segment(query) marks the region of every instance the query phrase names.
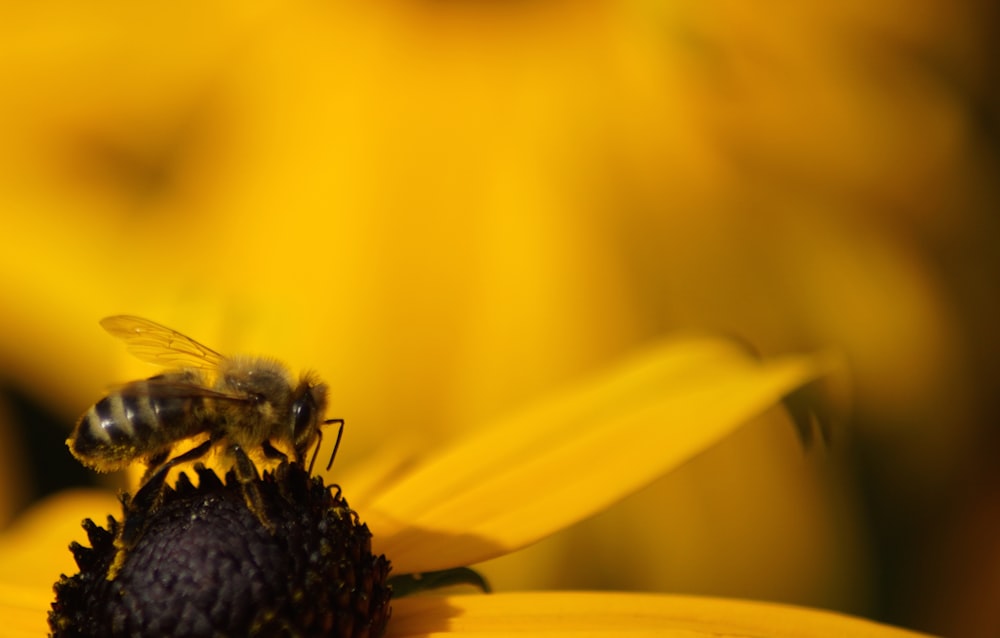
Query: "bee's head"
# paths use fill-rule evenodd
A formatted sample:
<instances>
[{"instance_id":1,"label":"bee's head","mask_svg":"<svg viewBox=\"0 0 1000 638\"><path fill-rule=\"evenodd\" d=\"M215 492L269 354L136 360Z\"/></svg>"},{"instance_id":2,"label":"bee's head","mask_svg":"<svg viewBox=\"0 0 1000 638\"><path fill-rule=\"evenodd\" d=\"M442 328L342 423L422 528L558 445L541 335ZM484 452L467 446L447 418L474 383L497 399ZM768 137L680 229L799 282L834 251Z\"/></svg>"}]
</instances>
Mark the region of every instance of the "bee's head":
<instances>
[{"instance_id":1,"label":"bee's head","mask_svg":"<svg viewBox=\"0 0 1000 638\"><path fill-rule=\"evenodd\" d=\"M291 432L297 456L301 459L308 448L316 439L326 406L326 385L315 381L308 376L303 378L293 392L291 408Z\"/></svg>"}]
</instances>

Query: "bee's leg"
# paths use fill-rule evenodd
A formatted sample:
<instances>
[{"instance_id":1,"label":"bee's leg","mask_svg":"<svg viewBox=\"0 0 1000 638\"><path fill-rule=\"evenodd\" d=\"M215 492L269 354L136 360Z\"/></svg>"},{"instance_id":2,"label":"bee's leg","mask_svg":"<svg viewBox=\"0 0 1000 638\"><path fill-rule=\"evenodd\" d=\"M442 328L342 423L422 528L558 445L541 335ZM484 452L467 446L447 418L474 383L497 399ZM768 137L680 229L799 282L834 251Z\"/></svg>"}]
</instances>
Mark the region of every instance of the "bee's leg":
<instances>
[{"instance_id":1,"label":"bee's leg","mask_svg":"<svg viewBox=\"0 0 1000 638\"><path fill-rule=\"evenodd\" d=\"M149 482L149 481L157 469L165 463L169 457L170 449L167 448L149 457L147 464L147 468L139 485L144 485Z\"/></svg>"},{"instance_id":2,"label":"bee's leg","mask_svg":"<svg viewBox=\"0 0 1000 638\"><path fill-rule=\"evenodd\" d=\"M161 503L166 479L171 469L179 464L193 461L205 455L215 442L209 439L192 449L166 462L162 462L156 467L151 464L150 468L155 470L145 481L129 502L130 513L126 515L120 539L116 541L119 551L115 561L116 566L124 557L122 550L128 550L134 547L144 532L151 514Z\"/></svg>"},{"instance_id":3,"label":"bee's leg","mask_svg":"<svg viewBox=\"0 0 1000 638\"><path fill-rule=\"evenodd\" d=\"M288 456L283 452L277 448L267 439L265 439L261 446L264 456L268 459L283 462L287 462Z\"/></svg>"},{"instance_id":4,"label":"bee's leg","mask_svg":"<svg viewBox=\"0 0 1000 638\"><path fill-rule=\"evenodd\" d=\"M273 534L276 529L267 516L264 501L257 484L260 480L260 475L255 465L244 450L238 445L230 446L230 452L235 461L234 466L235 475L240 484L244 499L248 507L265 529Z\"/></svg>"}]
</instances>

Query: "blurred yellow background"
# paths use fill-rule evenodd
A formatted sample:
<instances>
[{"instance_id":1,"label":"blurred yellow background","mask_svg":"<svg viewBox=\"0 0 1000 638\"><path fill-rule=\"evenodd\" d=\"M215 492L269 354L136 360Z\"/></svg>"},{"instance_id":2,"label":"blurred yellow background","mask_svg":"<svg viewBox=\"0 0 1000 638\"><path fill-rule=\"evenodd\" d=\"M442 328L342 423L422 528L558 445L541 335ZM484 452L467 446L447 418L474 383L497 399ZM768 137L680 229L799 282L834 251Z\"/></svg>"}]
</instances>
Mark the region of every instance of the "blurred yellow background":
<instances>
[{"instance_id":1,"label":"blurred yellow background","mask_svg":"<svg viewBox=\"0 0 1000 638\"><path fill-rule=\"evenodd\" d=\"M601 366L658 335L689 328L733 334L765 354L837 346L849 352L855 377L851 419L823 446L802 452L787 421L771 413L712 452L592 521L483 568L499 588L647 589L782 600L846 611L951 636L1000 630L1000 566L996 415L997 305L997 66L991 44L998 11L986 2L846 2L828 6L728 2L387 0L366 3L106 2L4 3L0 10L0 383L0 523L8 524L44 494L86 479L61 443L77 417L112 384L153 373L100 330L97 319L115 313L146 315L225 352L260 352L318 372L332 387L331 414L349 422L338 468L402 451L416 455Z\"/></svg>"}]
</instances>

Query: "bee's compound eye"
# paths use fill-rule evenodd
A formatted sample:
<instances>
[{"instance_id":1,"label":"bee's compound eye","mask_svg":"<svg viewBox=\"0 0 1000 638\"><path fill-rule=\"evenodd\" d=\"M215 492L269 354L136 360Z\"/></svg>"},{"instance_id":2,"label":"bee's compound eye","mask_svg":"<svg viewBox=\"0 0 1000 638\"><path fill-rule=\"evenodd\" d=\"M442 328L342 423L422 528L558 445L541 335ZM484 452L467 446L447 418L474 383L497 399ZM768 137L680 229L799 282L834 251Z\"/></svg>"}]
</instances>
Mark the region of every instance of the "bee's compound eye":
<instances>
[{"instance_id":1,"label":"bee's compound eye","mask_svg":"<svg viewBox=\"0 0 1000 638\"><path fill-rule=\"evenodd\" d=\"M317 406L315 400L311 391L307 390L300 395L293 403L293 436L295 441L301 441L304 436L308 436L308 432L315 430L317 417Z\"/></svg>"}]
</instances>

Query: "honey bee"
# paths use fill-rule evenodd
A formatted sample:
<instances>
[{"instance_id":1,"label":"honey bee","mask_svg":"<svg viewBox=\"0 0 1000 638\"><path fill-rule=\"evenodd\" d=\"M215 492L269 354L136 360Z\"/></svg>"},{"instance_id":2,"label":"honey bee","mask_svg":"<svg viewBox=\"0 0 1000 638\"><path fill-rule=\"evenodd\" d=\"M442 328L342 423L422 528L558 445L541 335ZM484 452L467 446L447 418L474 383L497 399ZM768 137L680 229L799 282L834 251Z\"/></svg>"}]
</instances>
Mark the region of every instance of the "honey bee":
<instances>
[{"instance_id":1,"label":"honey bee","mask_svg":"<svg viewBox=\"0 0 1000 638\"><path fill-rule=\"evenodd\" d=\"M200 458L219 445L233 458L236 477L246 485L259 474L247 453L261 453L266 460L287 460L288 455L277 446L290 450L295 462L301 463L312 445L318 450L324 424L343 423L342 419L322 420L326 405L327 387L308 372L295 382L287 368L275 360L257 357L226 357L178 332L147 319L125 315L105 317L99 324L110 334L124 341L129 351L141 360L170 368L159 375L125 384L98 401L81 417L67 443L71 452L82 464L101 472L120 470L137 460L148 466L142 485L162 484L171 467ZM169 455L177 443L207 433L206 441L172 459ZM248 504L254 507L254 495L247 495ZM316 459L314 451L309 470Z\"/></svg>"}]
</instances>

